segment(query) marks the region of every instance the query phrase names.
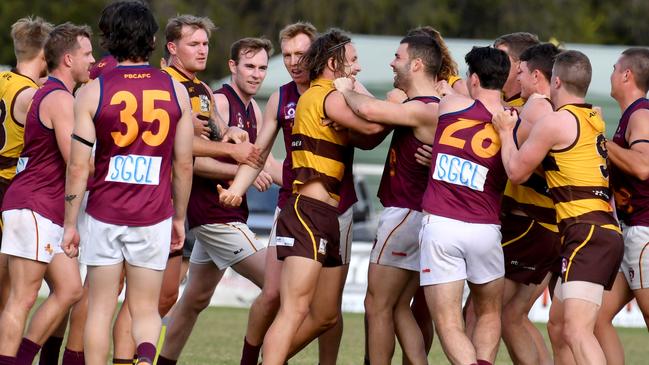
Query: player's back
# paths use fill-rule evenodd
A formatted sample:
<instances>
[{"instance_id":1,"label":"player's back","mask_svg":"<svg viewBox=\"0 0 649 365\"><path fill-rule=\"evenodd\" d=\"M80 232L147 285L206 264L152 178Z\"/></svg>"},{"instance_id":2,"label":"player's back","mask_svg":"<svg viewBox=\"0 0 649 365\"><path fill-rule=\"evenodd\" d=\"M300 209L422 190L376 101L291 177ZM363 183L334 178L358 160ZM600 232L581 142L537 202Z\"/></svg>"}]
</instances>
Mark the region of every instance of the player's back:
<instances>
[{"instance_id":1,"label":"player's back","mask_svg":"<svg viewBox=\"0 0 649 365\"><path fill-rule=\"evenodd\" d=\"M171 77L159 70L148 65L119 66L99 78L101 90L99 104L94 117L97 143L94 180L89 197L87 212L98 220L112 224L135 226L144 226L157 223L173 215L171 196L171 179L173 150L176 128L181 112Z\"/></svg>"},{"instance_id":2,"label":"player's back","mask_svg":"<svg viewBox=\"0 0 649 365\"><path fill-rule=\"evenodd\" d=\"M433 145L433 159L428 184L421 207L429 213L471 223L499 224L500 203L501 195L506 183L506 175L500 155L500 140L491 123L492 115L480 101L476 100L473 104L464 110L440 115Z\"/></svg>"}]
</instances>

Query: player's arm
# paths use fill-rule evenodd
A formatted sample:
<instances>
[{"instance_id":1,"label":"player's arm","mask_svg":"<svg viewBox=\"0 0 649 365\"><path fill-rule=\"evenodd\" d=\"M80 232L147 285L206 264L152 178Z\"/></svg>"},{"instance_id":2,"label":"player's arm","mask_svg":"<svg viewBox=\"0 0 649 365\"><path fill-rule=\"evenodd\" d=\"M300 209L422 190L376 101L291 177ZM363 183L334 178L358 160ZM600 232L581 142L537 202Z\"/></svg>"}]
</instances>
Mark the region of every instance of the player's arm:
<instances>
[{"instance_id":1,"label":"player's arm","mask_svg":"<svg viewBox=\"0 0 649 365\"><path fill-rule=\"evenodd\" d=\"M383 125L365 120L354 113L347 104L342 94L337 91L333 91L325 98L324 106L326 117L339 125L353 130L366 135L370 135L378 133L386 129Z\"/></svg>"},{"instance_id":2,"label":"player's arm","mask_svg":"<svg viewBox=\"0 0 649 365\"><path fill-rule=\"evenodd\" d=\"M352 80L348 78L337 78L334 83L337 89L343 96L347 104L356 115L368 121L384 124L413 127L428 126L436 126L437 122L436 112L437 104L428 104L417 102L399 104L381 100L359 93L353 90L354 85Z\"/></svg>"},{"instance_id":3,"label":"player's arm","mask_svg":"<svg viewBox=\"0 0 649 365\"><path fill-rule=\"evenodd\" d=\"M521 120L518 125L518 128L515 128L517 139L519 145L527 139L534 124L543 117L548 114L553 112L552 106L545 98L535 97L530 97L525 104L522 109L519 116Z\"/></svg>"},{"instance_id":4,"label":"player's arm","mask_svg":"<svg viewBox=\"0 0 649 365\"><path fill-rule=\"evenodd\" d=\"M66 175L65 199L64 233L61 245L67 255L74 258L78 253L79 236L77 230L77 221L82 199L84 195L90 170L90 160L92 152L92 147L96 138L93 117L99 102L99 82L92 82L79 92L74 104L74 124L70 149Z\"/></svg>"},{"instance_id":5,"label":"player's arm","mask_svg":"<svg viewBox=\"0 0 649 365\"><path fill-rule=\"evenodd\" d=\"M283 167L281 163L275 159L270 151L275 140L279 129L277 121L278 99L278 90L270 96L263 115L257 103L254 99L252 100L253 106L257 121L259 121L257 125L257 140L259 139L261 132L265 127L267 123L272 124L271 127L275 132L270 140L267 140L268 143L263 146L256 144L257 147L262 151L269 151L261 157L266 160L263 170L271 182L281 186L282 184L282 171ZM276 93L277 95L273 98Z\"/></svg>"},{"instance_id":6,"label":"player's arm","mask_svg":"<svg viewBox=\"0 0 649 365\"><path fill-rule=\"evenodd\" d=\"M546 117L539 121L531 130L529 138L518 149L514 142L513 131L518 115L516 111L510 110L505 110L494 116L493 123L499 134L501 145L501 155L508 178L515 184L520 184L526 181L533 172L541 163L547 154L556 144L562 142L557 138L566 132L560 129L560 124L553 120L554 114Z\"/></svg>"},{"instance_id":7,"label":"player's arm","mask_svg":"<svg viewBox=\"0 0 649 365\"><path fill-rule=\"evenodd\" d=\"M608 151L608 156L612 163L614 164L624 172L643 181L649 178L649 110L641 109L634 112L630 117L628 126L626 139L630 146L629 150L624 148L611 141L607 142L606 147Z\"/></svg>"},{"instance_id":8,"label":"player's arm","mask_svg":"<svg viewBox=\"0 0 649 365\"><path fill-rule=\"evenodd\" d=\"M181 117L177 124L173 152L173 165L172 182L173 204L175 213L172 219L172 234L171 249L176 250L181 249L185 239L184 226L188 202L191 189L192 179L192 151L193 127L190 100L186 90L183 86L174 80L174 85L182 113Z\"/></svg>"},{"instance_id":9,"label":"player's arm","mask_svg":"<svg viewBox=\"0 0 649 365\"><path fill-rule=\"evenodd\" d=\"M74 97L70 94L64 91L56 91L48 96L41 104L41 115L46 114L44 109L48 109L46 113L52 125L59 150L66 164L68 163L70 155L71 143L70 137L72 134L74 126Z\"/></svg>"},{"instance_id":10,"label":"player's arm","mask_svg":"<svg viewBox=\"0 0 649 365\"><path fill-rule=\"evenodd\" d=\"M25 124L27 113L32 100L37 88L29 87L19 92L16 96L12 104L12 114L17 122L23 125Z\"/></svg>"}]
</instances>

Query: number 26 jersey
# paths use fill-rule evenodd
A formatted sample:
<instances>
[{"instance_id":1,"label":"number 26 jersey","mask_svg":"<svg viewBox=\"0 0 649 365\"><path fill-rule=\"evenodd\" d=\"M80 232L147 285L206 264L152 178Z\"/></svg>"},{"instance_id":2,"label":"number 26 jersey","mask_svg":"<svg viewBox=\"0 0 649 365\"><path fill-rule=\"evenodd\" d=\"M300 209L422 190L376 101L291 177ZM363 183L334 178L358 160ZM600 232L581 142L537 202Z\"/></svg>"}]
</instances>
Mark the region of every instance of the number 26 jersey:
<instances>
[{"instance_id":1,"label":"number 26 jersey","mask_svg":"<svg viewBox=\"0 0 649 365\"><path fill-rule=\"evenodd\" d=\"M88 201L87 212L96 219L109 224L133 226L146 226L158 223L173 215L171 184L173 149L177 123L181 116L181 110L176 97L172 79L169 75L148 65L119 66L100 77L101 91L99 105L94 118L96 134L95 172Z\"/></svg>"}]
</instances>

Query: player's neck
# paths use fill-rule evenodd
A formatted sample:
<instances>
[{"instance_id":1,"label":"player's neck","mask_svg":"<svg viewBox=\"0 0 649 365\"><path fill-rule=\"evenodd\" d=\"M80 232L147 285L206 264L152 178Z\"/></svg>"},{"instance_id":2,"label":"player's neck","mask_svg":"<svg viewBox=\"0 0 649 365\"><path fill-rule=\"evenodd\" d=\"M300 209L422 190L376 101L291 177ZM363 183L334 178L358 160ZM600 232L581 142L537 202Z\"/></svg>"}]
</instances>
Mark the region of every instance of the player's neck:
<instances>
[{"instance_id":1,"label":"player's neck","mask_svg":"<svg viewBox=\"0 0 649 365\"><path fill-rule=\"evenodd\" d=\"M138 61L128 60L124 60L118 63L119 66L136 66L147 65L149 64L148 61Z\"/></svg>"},{"instance_id":2,"label":"player's neck","mask_svg":"<svg viewBox=\"0 0 649 365\"><path fill-rule=\"evenodd\" d=\"M310 81L308 81L304 83L298 83L296 82L297 89L299 94L302 95L310 86Z\"/></svg>"},{"instance_id":3,"label":"player's neck","mask_svg":"<svg viewBox=\"0 0 649 365\"><path fill-rule=\"evenodd\" d=\"M403 90L409 98L413 98L419 96L438 96L438 94L434 87L435 83L434 81L426 78L419 78L417 79L413 79L407 90Z\"/></svg>"},{"instance_id":4,"label":"player's neck","mask_svg":"<svg viewBox=\"0 0 649 365\"><path fill-rule=\"evenodd\" d=\"M502 91L504 95L504 99L507 100L517 95L521 92L520 86L513 82L514 83L504 85Z\"/></svg>"},{"instance_id":5,"label":"player's neck","mask_svg":"<svg viewBox=\"0 0 649 365\"><path fill-rule=\"evenodd\" d=\"M564 91L562 92L557 93L555 100L553 100L553 104L554 104L556 108L571 104L584 104L585 102L585 98L574 95Z\"/></svg>"},{"instance_id":6,"label":"player's neck","mask_svg":"<svg viewBox=\"0 0 649 365\"><path fill-rule=\"evenodd\" d=\"M236 82L231 82L230 85L235 92L238 96L245 106L247 108L251 101L254 95L250 95L243 92L240 89L236 84Z\"/></svg>"},{"instance_id":7,"label":"player's neck","mask_svg":"<svg viewBox=\"0 0 649 365\"><path fill-rule=\"evenodd\" d=\"M473 97L478 100L493 114L503 110L501 92L500 90L496 90L480 88L479 90L475 90Z\"/></svg>"},{"instance_id":8,"label":"player's neck","mask_svg":"<svg viewBox=\"0 0 649 365\"><path fill-rule=\"evenodd\" d=\"M616 98L622 112L623 112L632 104L637 100L641 98L645 98L647 95L637 88L632 89L627 91L623 93L620 97Z\"/></svg>"},{"instance_id":9,"label":"player's neck","mask_svg":"<svg viewBox=\"0 0 649 365\"><path fill-rule=\"evenodd\" d=\"M547 97L548 99L550 96L550 85L548 84L539 84L534 92L537 94L543 95Z\"/></svg>"},{"instance_id":10,"label":"player's neck","mask_svg":"<svg viewBox=\"0 0 649 365\"><path fill-rule=\"evenodd\" d=\"M18 62L15 68L18 73L31 79L35 82L38 83L42 71L39 59L34 60L25 62Z\"/></svg>"},{"instance_id":11,"label":"player's neck","mask_svg":"<svg viewBox=\"0 0 649 365\"><path fill-rule=\"evenodd\" d=\"M174 57L173 61L171 65L183 74L190 79L192 79L196 78L196 73L190 71L185 68L181 62L178 57Z\"/></svg>"},{"instance_id":12,"label":"player's neck","mask_svg":"<svg viewBox=\"0 0 649 365\"><path fill-rule=\"evenodd\" d=\"M50 72L49 76L53 77L57 79L63 83L68 91L72 92L76 84L75 80L73 78L71 73L57 68L57 69L54 70Z\"/></svg>"}]
</instances>

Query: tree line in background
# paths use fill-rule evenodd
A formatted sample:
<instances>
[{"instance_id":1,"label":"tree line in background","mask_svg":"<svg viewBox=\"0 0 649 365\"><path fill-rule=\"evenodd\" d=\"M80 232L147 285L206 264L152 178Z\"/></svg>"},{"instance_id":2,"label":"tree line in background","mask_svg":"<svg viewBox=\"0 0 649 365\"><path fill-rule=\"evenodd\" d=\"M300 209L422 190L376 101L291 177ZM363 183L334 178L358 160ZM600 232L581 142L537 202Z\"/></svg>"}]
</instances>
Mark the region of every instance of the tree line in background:
<instances>
[{"instance_id":1,"label":"tree line in background","mask_svg":"<svg viewBox=\"0 0 649 365\"><path fill-rule=\"evenodd\" d=\"M649 11L649 0L529 0L523 1L501 0L412 0L408 1L388 0L179 0L150 0L149 3L157 17L161 29L158 35L158 44L152 63L157 64L164 41L163 29L169 16L186 13L210 17L219 28L212 36L208 69L201 77L207 81L227 74L226 62L231 42L246 36L265 36L272 40L278 51L277 33L284 25L299 20L311 21L320 31L335 26L357 34L402 35L409 29L419 25L432 25L448 38L473 38L492 39L502 34L518 31L526 31L538 34L543 41L553 37L563 42L577 43L649 45L649 23L645 20ZM15 63L10 35L10 26L16 19L28 15L38 15L56 24L68 21L79 24L88 24L97 32L96 26L101 9L111 1L101 0L5 0L0 3L0 64L11 65ZM95 36L95 55L99 56L103 51L98 46L98 37Z\"/></svg>"}]
</instances>

